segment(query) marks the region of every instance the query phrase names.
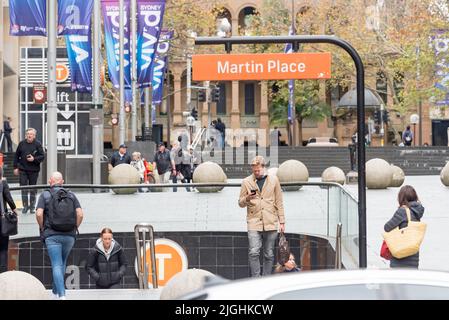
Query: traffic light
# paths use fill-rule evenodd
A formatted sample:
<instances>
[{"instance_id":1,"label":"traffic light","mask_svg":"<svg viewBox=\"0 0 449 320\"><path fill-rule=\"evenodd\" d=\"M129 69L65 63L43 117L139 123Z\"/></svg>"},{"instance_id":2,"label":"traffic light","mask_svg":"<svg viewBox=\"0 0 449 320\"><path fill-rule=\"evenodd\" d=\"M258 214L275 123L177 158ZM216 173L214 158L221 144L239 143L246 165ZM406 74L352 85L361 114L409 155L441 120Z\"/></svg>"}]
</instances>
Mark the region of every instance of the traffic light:
<instances>
[{"instance_id":1,"label":"traffic light","mask_svg":"<svg viewBox=\"0 0 449 320\"><path fill-rule=\"evenodd\" d=\"M201 102L206 102L206 94L205 90L199 90L198 93L198 101Z\"/></svg>"},{"instance_id":2,"label":"traffic light","mask_svg":"<svg viewBox=\"0 0 449 320\"><path fill-rule=\"evenodd\" d=\"M385 110L383 110L383 120L385 123L389 121L389 111Z\"/></svg>"},{"instance_id":3,"label":"traffic light","mask_svg":"<svg viewBox=\"0 0 449 320\"><path fill-rule=\"evenodd\" d=\"M380 120L381 114L380 110L375 110L373 114L374 118L374 122L377 124L380 124L381 121Z\"/></svg>"},{"instance_id":4,"label":"traffic light","mask_svg":"<svg viewBox=\"0 0 449 320\"><path fill-rule=\"evenodd\" d=\"M193 110L192 108L191 115L195 120L198 120L198 111L194 108Z\"/></svg>"},{"instance_id":5,"label":"traffic light","mask_svg":"<svg viewBox=\"0 0 449 320\"><path fill-rule=\"evenodd\" d=\"M215 86L212 90L211 94L212 98L212 101L215 102L219 102L220 98L220 88L219 86Z\"/></svg>"}]
</instances>

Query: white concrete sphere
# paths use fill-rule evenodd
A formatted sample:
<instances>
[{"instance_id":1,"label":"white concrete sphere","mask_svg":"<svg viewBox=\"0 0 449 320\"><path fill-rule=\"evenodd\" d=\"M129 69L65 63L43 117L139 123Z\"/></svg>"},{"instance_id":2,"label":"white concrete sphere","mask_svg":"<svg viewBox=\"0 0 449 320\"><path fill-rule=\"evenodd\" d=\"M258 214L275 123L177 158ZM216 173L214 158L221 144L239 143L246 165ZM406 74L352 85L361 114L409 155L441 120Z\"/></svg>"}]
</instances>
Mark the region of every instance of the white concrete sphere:
<instances>
[{"instance_id":1,"label":"white concrete sphere","mask_svg":"<svg viewBox=\"0 0 449 320\"><path fill-rule=\"evenodd\" d=\"M388 188L391 184L393 173L392 175L392 170L390 164L382 159L377 158L369 160L366 164L366 184L368 189L384 189Z\"/></svg>"},{"instance_id":2,"label":"white concrete sphere","mask_svg":"<svg viewBox=\"0 0 449 320\"><path fill-rule=\"evenodd\" d=\"M287 160L280 165L277 171L277 176L279 179L280 183L297 182L307 182L309 178L309 173L307 167L301 162L297 160ZM281 187L285 191L297 191L302 187L298 186L299 187Z\"/></svg>"},{"instance_id":3,"label":"white concrete sphere","mask_svg":"<svg viewBox=\"0 0 449 320\"><path fill-rule=\"evenodd\" d=\"M401 187L404 182L405 178L405 174L403 170L399 167L394 165L391 165L392 176L392 180L390 186L391 187Z\"/></svg>"},{"instance_id":4,"label":"white concrete sphere","mask_svg":"<svg viewBox=\"0 0 449 320\"><path fill-rule=\"evenodd\" d=\"M267 174L270 175L277 176L277 174L278 168L276 167L271 167L273 168L269 168L267 171Z\"/></svg>"},{"instance_id":5,"label":"white concrete sphere","mask_svg":"<svg viewBox=\"0 0 449 320\"><path fill-rule=\"evenodd\" d=\"M227 178L223 170L217 163L211 162L204 162L197 167L194 172L193 177L193 183L227 183ZM209 193L221 191L224 187L197 187L196 189L201 193Z\"/></svg>"},{"instance_id":6,"label":"white concrete sphere","mask_svg":"<svg viewBox=\"0 0 449 320\"><path fill-rule=\"evenodd\" d=\"M445 186L449 186L449 163L448 161L442 170L441 169L440 177L441 181Z\"/></svg>"},{"instance_id":7,"label":"white concrete sphere","mask_svg":"<svg viewBox=\"0 0 449 320\"><path fill-rule=\"evenodd\" d=\"M116 184L140 184L140 176L138 171L132 166L128 164L119 164L112 169L109 174L109 184L113 185ZM138 191L136 188L130 188L128 189L112 189L114 193L119 194L132 194Z\"/></svg>"},{"instance_id":8,"label":"white concrete sphere","mask_svg":"<svg viewBox=\"0 0 449 320\"><path fill-rule=\"evenodd\" d=\"M341 169L337 167L333 166L324 170L321 176L322 180L322 182L333 182L338 183L342 185L345 183L346 178L345 174L342 169Z\"/></svg>"},{"instance_id":9,"label":"white concrete sphere","mask_svg":"<svg viewBox=\"0 0 449 320\"><path fill-rule=\"evenodd\" d=\"M45 288L43 284L35 277L28 273L20 271L8 271L0 274L0 300L49 300L49 293L47 293Z\"/></svg>"},{"instance_id":10,"label":"white concrete sphere","mask_svg":"<svg viewBox=\"0 0 449 320\"><path fill-rule=\"evenodd\" d=\"M160 300L173 300L178 298L184 295L199 289L203 288L207 276L214 276L214 274L208 271L201 269L188 269L177 274L170 279L161 291Z\"/></svg>"}]
</instances>

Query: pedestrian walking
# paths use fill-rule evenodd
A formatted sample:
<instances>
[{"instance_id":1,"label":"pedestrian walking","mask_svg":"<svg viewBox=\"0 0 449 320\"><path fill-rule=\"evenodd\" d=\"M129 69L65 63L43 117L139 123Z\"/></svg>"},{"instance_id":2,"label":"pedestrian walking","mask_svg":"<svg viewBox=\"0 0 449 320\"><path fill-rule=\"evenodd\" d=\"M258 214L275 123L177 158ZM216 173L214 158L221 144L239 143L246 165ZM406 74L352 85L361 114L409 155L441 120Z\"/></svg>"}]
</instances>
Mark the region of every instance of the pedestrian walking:
<instances>
[{"instance_id":1,"label":"pedestrian walking","mask_svg":"<svg viewBox=\"0 0 449 320\"><path fill-rule=\"evenodd\" d=\"M398 194L398 202L399 206L392 217L384 226L385 232L389 232L398 227L401 229L407 227L408 223L407 210L410 214L411 221L420 221L424 213L424 208L420 202L417 194L414 188L409 185L405 185L400 190ZM414 255L399 259L392 257L390 261L390 268L418 268L419 264L419 252Z\"/></svg>"},{"instance_id":2,"label":"pedestrian walking","mask_svg":"<svg viewBox=\"0 0 449 320\"><path fill-rule=\"evenodd\" d=\"M0 181L1 181L0 185L2 197L1 197L0 201L4 201L1 205L2 210L2 214L6 212L7 209L6 204L8 204L11 209L17 217L16 206L10 192L8 184L6 180L3 180L3 169L4 168L0 167ZM0 273L8 271L8 256L9 236L2 235L1 231L0 233ZM1 219L0 221L0 230L1 230Z\"/></svg>"},{"instance_id":3,"label":"pedestrian walking","mask_svg":"<svg viewBox=\"0 0 449 320\"><path fill-rule=\"evenodd\" d=\"M96 242L95 246L90 251L87 262L86 269L91 278L95 281L96 287L98 289L115 289L120 288L120 284L126 272L127 264L127 260L122 246L113 238L113 234L111 228L105 228L100 232L100 237Z\"/></svg>"},{"instance_id":4,"label":"pedestrian walking","mask_svg":"<svg viewBox=\"0 0 449 320\"><path fill-rule=\"evenodd\" d=\"M242 182L239 200L238 202L240 207L247 207L247 222L249 246L249 263L252 277L260 277L260 262L259 258L261 249L263 246L263 275L268 275L272 273L274 258L274 249L278 231L285 232L285 222L283 200L280 183L276 176L266 174L265 161L262 156L256 156L251 163L252 175L244 179Z\"/></svg>"},{"instance_id":5,"label":"pedestrian walking","mask_svg":"<svg viewBox=\"0 0 449 320\"><path fill-rule=\"evenodd\" d=\"M125 144L121 144L118 151L114 152L111 158L110 162L108 166L109 167L109 171L116 166L120 164L130 164L131 162L131 158L129 154L127 152L127 147Z\"/></svg>"},{"instance_id":6,"label":"pedestrian walking","mask_svg":"<svg viewBox=\"0 0 449 320\"><path fill-rule=\"evenodd\" d=\"M36 185L39 174L41 162L46 158L41 143L36 138L37 131L33 128L26 129L25 140L20 142L16 150L13 166L14 168L14 174L19 176L19 182L20 186L31 185ZM36 190L22 190L21 192L23 205L22 214L28 213L28 209L31 214L35 213L35 208Z\"/></svg>"},{"instance_id":7,"label":"pedestrian walking","mask_svg":"<svg viewBox=\"0 0 449 320\"><path fill-rule=\"evenodd\" d=\"M13 153L11 134L13 129L11 126L11 118L9 117L7 117L5 121L4 119L3 127L4 137L6 139L7 147L7 152L11 153L12 151Z\"/></svg>"},{"instance_id":8,"label":"pedestrian walking","mask_svg":"<svg viewBox=\"0 0 449 320\"><path fill-rule=\"evenodd\" d=\"M402 135L402 142L403 142L405 146L411 146L413 141L414 135L413 137L413 132L411 130L409 125L408 125Z\"/></svg>"},{"instance_id":9,"label":"pedestrian walking","mask_svg":"<svg viewBox=\"0 0 449 320\"><path fill-rule=\"evenodd\" d=\"M46 190L40 195L37 206L36 218L38 223L41 237L46 246L52 267L53 285L52 291L55 298L65 300L65 293L64 278L67 260L75 242L75 238L79 227L83 219L83 211L77 198L74 193L63 188L64 181L61 172L54 172L49 179L50 189Z\"/></svg>"},{"instance_id":10,"label":"pedestrian walking","mask_svg":"<svg viewBox=\"0 0 449 320\"><path fill-rule=\"evenodd\" d=\"M274 273L282 273L295 272L299 272L300 270L295 261L295 256L291 253L290 252L289 260L283 264L278 263L275 267Z\"/></svg>"},{"instance_id":11,"label":"pedestrian walking","mask_svg":"<svg viewBox=\"0 0 449 320\"><path fill-rule=\"evenodd\" d=\"M158 145L158 150L155 155L153 161L153 168L157 170L160 179L160 183L168 183L172 176L176 177L176 166L173 158L170 151L166 149L164 143L160 142Z\"/></svg>"}]
</instances>

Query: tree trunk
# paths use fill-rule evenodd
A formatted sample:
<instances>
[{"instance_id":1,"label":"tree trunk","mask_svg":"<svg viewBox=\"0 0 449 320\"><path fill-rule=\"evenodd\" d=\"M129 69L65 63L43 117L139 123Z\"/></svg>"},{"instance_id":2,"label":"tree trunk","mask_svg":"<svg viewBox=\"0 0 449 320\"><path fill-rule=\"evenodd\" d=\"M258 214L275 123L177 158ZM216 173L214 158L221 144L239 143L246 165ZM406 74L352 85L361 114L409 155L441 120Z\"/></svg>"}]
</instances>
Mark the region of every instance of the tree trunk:
<instances>
[{"instance_id":1,"label":"tree trunk","mask_svg":"<svg viewBox=\"0 0 449 320\"><path fill-rule=\"evenodd\" d=\"M303 146L302 139L302 118L298 118L296 119L297 123L298 134L297 138L298 136L297 145L299 146Z\"/></svg>"}]
</instances>

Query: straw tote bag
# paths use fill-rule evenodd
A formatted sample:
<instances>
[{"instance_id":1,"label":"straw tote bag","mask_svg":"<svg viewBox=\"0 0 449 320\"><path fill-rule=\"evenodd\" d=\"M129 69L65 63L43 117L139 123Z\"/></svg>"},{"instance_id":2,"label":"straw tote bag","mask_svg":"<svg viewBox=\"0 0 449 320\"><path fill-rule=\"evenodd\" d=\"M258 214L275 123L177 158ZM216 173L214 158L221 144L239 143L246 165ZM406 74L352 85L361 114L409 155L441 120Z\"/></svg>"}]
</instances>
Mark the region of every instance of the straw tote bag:
<instances>
[{"instance_id":1,"label":"straw tote bag","mask_svg":"<svg viewBox=\"0 0 449 320\"><path fill-rule=\"evenodd\" d=\"M408 223L407 227L400 229L397 227L389 232L384 232L383 236L391 253L394 258L400 259L416 254L419 250L419 249L424 237L427 225L423 222L411 221L411 216L409 207L404 207L406 211Z\"/></svg>"}]
</instances>

